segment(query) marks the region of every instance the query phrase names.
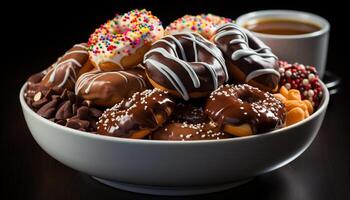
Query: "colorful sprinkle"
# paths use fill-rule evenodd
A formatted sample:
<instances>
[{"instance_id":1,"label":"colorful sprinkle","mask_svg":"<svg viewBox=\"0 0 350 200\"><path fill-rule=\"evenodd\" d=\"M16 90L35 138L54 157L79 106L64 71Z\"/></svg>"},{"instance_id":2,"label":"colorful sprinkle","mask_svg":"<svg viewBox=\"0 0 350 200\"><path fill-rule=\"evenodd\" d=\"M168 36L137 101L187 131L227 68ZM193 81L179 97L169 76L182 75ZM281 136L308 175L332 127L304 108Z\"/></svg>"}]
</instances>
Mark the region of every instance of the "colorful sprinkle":
<instances>
[{"instance_id":1,"label":"colorful sprinkle","mask_svg":"<svg viewBox=\"0 0 350 200\"><path fill-rule=\"evenodd\" d=\"M197 16L190 15L186 15L176 20L168 26L167 26L165 30L166 34L171 34L173 33L185 31L196 32L200 34L204 37L208 39L210 39L216 27L223 24L232 22L232 19L222 17L210 14L203 14L199 15L195 15Z\"/></svg>"},{"instance_id":2,"label":"colorful sprinkle","mask_svg":"<svg viewBox=\"0 0 350 200\"><path fill-rule=\"evenodd\" d=\"M90 54L93 58L98 59L101 57L104 58L112 58L116 55L119 57L123 56L127 56L131 54L138 48L142 46L146 43L151 42L160 37L163 36L163 28L159 19L155 16L153 16L151 12L144 9L140 10L135 9L122 15L117 14L113 19L108 21L97 29L95 31L90 37L88 42Z\"/></svg>"}]
</instances>

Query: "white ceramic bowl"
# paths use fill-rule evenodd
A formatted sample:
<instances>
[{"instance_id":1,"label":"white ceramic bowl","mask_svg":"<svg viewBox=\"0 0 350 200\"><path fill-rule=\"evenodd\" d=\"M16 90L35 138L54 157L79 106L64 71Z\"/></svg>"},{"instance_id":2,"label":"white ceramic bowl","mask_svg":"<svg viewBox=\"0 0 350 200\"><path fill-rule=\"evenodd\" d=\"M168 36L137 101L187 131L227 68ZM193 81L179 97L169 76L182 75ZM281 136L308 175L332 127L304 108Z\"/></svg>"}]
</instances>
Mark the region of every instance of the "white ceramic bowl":
<instances>
[{"instance_id":1,"label":"white ceramic bowl","mask_svg":"<svg viewBox=\"0 0 350 200\"><path fill-rule=\"evenodd\" d=\"M26 86L24 85L20 92L20 101L27 124L36 142L51 156L62 163L72 168L87 174L108 185L125 190L143 193L163 195L187 195L207 193L226 189L245 182L255 176L269 172L285 165L298 157L311 144L318 132L324 118L329 100L329 94L324 84L322 83L324 95L320 108L307 119L289 127L263 134L231 139L204 141L163 141L128 139L97 135L68 128L54 123L41 117L29 108L25 102L23 95Z\"/></svg>"}]
</instances>

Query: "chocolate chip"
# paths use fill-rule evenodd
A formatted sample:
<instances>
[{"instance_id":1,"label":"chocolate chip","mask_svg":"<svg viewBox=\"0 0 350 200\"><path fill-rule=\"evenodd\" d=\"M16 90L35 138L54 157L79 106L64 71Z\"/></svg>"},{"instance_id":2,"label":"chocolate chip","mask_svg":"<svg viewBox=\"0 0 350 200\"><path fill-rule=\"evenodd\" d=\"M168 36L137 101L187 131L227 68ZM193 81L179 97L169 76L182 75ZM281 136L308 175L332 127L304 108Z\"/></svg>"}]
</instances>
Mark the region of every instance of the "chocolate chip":
<instances>
[{"instance_id":1,"label":"chocolate chip","mask_svg":"<svg viewBox=\"0 0 350 200\"><path fill-rule=\"evenodd\" d=\"M52 99L53 91L52 89L48 89L50 90L43 91L44 96L45 94L44 98L49 99L47 100L51 100Z\"/></svg>"},{"instance_id":2,"label":"chocolate chip","mask_svg":"<svg viewBox=\"0 0 350 200\"><path fill-rule=\"evenodd\" d=\"M43 117L48 119L53 117L55 113L56 109L57 108L52 108L42 109L42 108L38 110L37 113L38 114Z\"/></svg>"},{"instance_id":3,"label":"chocolate chip","mask_svg":"<svg viewBox=\"0 0 350 200\"><path fill-rule=\"evenodd\" d=\"M90 123L90 130L93 131L97 129L96 121L97 122L96 120L91 120L89 121Z\"/></svg>"},{"instance_id":4,"label":"chocolate chip","mask_svg":"<svg viewBox=\"0 0 350 200\"><path fill-rule=\"evenodd\" d=\"M76 96L73 92L69 91L67 91L67 96L69 100L72 104L75 104L76 102Z\"/></svg>"},{"instance_id":5,"label":"chocolate chip","mask_svg":"<svg viewBox=\"0 0 350 200\"><path fill-rule=\"evenodd\" d=\"M54 117L56 109L57 103L57 99L56 101L55 99L51 101L42 106L37 112L39 115L45 118L50 118Z\"/></svg>"},{"instance_id":6,"label":"chocolate chip","mask_svg":"<svg viewBox=\"0 0 350 200\"><path fill-rule=\"evenodd\" d=\"M30 98L26 98L26 102L29 107L34 107L32 105L34 101L32 101L34 100Z\"/></svg>"},{"instance_id":7,"label":"chocolate chip","mask_svg":"<svg viewBox=\"0 0 350 200\"><path fill-rule=\"evenodd\" d=\"M25 92L25 99L27 104L35 111L41 116L50 120L58 124L69 127L74 129L92 132L96 132L96 122L103 112L96 108L92 108L91 101L82 99L82 97L75 95L75 93L66 89L58 88L59 87L49 88L40 82L38 83L29 83Z\"/></svg>"},{"instance_id":8,"label":"chocolate chip","mask_svg":"<svg viewBox=\"0 0 350 200\"><path fill-rule=\"evenodd\" d=\"M84 106L83 106L77 109L77 117L81 120L86 120L90 119L90 111L88 107Z\"/></svg>"},{"instance_id":9,"label":"chocolate chip","mask_svg":"<svg viewBox=\"0 0 350 200\"><path fill-rule=\"evenodd\" d=\"M75 103L78 107L82 106L82 104L84 100L81 96L76 96L76 100Z\"/></svg>"},{"instance_id":10,"label":"chocolate chip","mask_svg":"<svg viewBox=\"0 0 350 200\"><path fill-rule=\"evenodd\" d=\"M51 89L53 92L53 93L58 94L62 94L62 93L64 89L63 89L60 87L56 86Z\"/></svg>"},{"instance_id":11,"label":"chocolate chip","mask_svg":"<svg viewBox=\"0 0 350 200\"><path fill-rule=\"evenodd\" d=\"M98 118L103 114L101 113L104 113L96 108L91 108L93 107L89 108L90 112L90 115L93 117Z\"/></svg>"},{"instance_id":12,"label":"chocolate chip","mask_svg":"<svg viewBox=\"0 0 350 200\"><path fill-rule=\"evenodd\" d=\"M59 120L65 119L69 118L73 116L72 107L72 105L70 101L65 101L59 108L56 113L55 118Z\"/></svg>"},{"instance_id":13,"label":"chocolate chip","mask_svg":"<svg viewBox=\"0 0 350 200\"><path fill-rule=\"evenodd\" d=\"M62 120L57 120L56 123L64 126L66 125L66 120L60 119Z\"/></svg>"},{"instance_id":14,"label":"chocolate chip","mask_svg":"<svg viewBox=\"0 0 350 200\"><path fill-rule=\"evenodd\" d=\"M61 99L60 95L52 95L51 98L54 99L61 100Z\"/></svg>"},{"instance_id":15,"label":"chocolate chip","mask_svg":"<svg viewBox=\"0 0 350 200\"><path fill-rule=\"evenodd\" d=\"M68 119L66 126L72 128L76 129L80 129L81 128L86 129L88 128L90 124L89 121L83 120L72 118L69 121Z\"/></svg>"},{"instance_id":16,"label":"chocolate chip","mask_svg":"<svg viewBox=\"0 0 350 200\"><path fill-rule=\"evenodd\" d=\"M33 108L39 109L40 108L47 103L48 103L48 99L44 98L43 98L39 100L34 102L31 104Z\"/></svg>"}]
</instances>

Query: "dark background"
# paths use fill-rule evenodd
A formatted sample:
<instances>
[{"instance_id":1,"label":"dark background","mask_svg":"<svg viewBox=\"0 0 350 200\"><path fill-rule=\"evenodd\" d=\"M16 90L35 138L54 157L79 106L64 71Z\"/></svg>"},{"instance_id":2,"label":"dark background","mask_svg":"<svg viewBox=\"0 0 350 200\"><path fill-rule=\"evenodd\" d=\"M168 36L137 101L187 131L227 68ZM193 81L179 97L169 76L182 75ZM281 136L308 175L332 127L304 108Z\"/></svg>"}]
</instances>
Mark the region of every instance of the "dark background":
<instances>
[{"instance_id":1,"label":"dark background","mask_svg":"<svg viewBox=\"0 0 350 200\"><path fill-rule=\"evenodd\" d=\"M265 199L350 199L349 191L350 167L349 161L350 139L347 131L346 120L348 113L346 94L347 77L349 32L348 11L347 6L336 1L318 2L283 0L274 2L262 1L241 1L237 0L227 1L218 0L206 1L177 1L173 0L157 1L105 1L98 0L72 3L64 1L47 1L39 3L13 1L2 7L1 16L2 35L1 46L2 57L1 70L1 83L3 92L0 96L2 108L1 113L1 150L1 193L6 198L58 199L107 198L148 199L151 197L111 189L92 180L86 175L77 172L64 166L50 157L37 145L26 127L21 111L18 99L18 92L28 76L47 67L75 43L86 41L95 28L114 16L116 12L123 13L135 8L145 8L151 11L162 20L164 26L185 14L211 13L235 19L240 15L254 10L271 9L291 9L307 11L321 15L330 21L331 27L330 42L327 69L337 74L343 79L342 90L338 94L333 96L323 125L316 140L308 150L294 162L274 172L257 178L245 185L220 193L203 196L195 198L241 197Z\"/></svg>"}]
</instances>

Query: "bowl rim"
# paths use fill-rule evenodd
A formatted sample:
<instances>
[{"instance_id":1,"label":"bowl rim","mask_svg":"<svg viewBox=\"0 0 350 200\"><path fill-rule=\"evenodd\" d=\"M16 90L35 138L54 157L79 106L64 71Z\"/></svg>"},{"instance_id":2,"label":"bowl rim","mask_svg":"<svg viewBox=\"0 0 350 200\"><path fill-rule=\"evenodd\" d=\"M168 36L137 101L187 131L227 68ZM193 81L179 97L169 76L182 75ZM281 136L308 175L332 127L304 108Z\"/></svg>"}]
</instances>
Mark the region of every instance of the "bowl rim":
<instances>
[{"instance_id":1,"label":"bowl rim","mask_svg":"<svg viewBox=\"0 0 350 200\"><path fill-rule=\"evenodd\" d=\"M94 139L111 142L116 142L143 144L154 144L177 145L182 145L201 144L205 143L208 144L234 142L240 141L260 139L266 137L270 137L281 132L289 130L306 123L322 113L324 111L325 111L329 102L330 96L329 92L327 88L324 83L320 80L321 85L323 90L323 98L317 111L312 114L307 118L290 126L260 134L241 137L230 138L218 140L201 140L181 141L159 140L151 140L139 139L123 138L101 135L74 129L60 125L47 119L42 117L32 110L27 104L24 98L24 91L28 83L23 84L19 93L20 103L24 112L26 112L42 123L44 123L53 128L61 130L62 134L77 134L77 136L84 137L91 139Z\"/></svg>"}]
</instances>

